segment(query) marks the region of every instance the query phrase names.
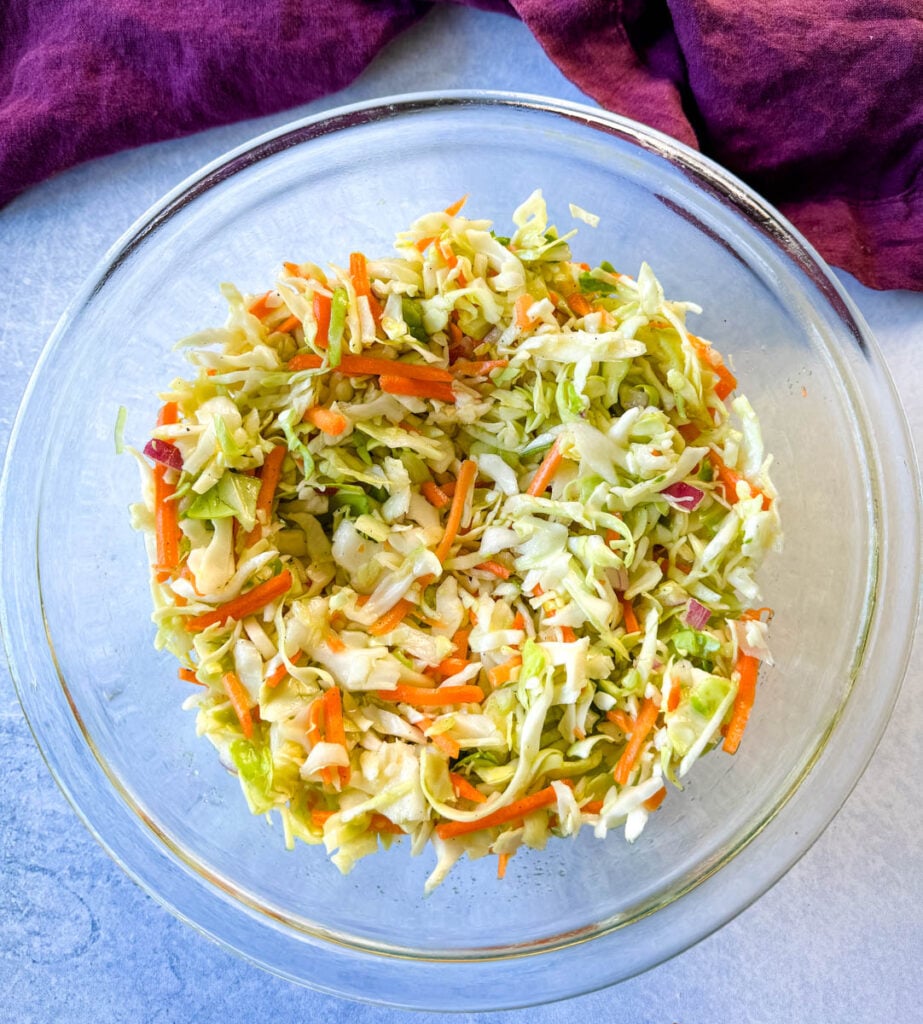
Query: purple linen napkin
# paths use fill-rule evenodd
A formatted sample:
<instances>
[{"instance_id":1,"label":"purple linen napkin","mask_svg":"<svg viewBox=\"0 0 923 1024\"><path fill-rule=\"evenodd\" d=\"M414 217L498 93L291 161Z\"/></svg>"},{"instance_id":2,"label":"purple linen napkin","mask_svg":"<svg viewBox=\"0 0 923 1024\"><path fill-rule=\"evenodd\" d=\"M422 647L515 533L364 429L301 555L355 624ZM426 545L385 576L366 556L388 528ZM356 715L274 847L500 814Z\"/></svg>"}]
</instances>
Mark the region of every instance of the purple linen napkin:
<instances>
[{"instance_id":1,"label":"purple linen napkin","mask_svg":"<svg viewBox=\"0 0 923 1024\"><path fill-rule=\"evenodd\" d=\"M552 0L462 0L470 5L519 15L564 74L603 106L658 128L712 156L776 204L829 260L873 287L923 289L923 4L918 0ZM422 16L431 5L420 0L195 0L7 0L0 4L0 206L32 183L83 159L304 103L347 85L391 38Z\"/></svg>"}]
</instances>

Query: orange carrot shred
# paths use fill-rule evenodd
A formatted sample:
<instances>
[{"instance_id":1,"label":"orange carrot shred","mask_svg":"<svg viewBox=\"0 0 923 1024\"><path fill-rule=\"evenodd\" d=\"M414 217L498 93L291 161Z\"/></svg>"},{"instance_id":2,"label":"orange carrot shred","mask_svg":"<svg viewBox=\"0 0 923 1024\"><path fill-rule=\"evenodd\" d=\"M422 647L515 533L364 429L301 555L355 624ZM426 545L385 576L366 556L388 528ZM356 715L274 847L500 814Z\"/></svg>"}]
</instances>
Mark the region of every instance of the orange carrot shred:
<instances>
[{"instance_id":1,"label":"orange carrot shred","mask_svg":"<svg viewBox=\"0 0 923 1024\"><path fill-rule=\"evenodd\" d=\"M630 716L624 711L620 709L614 708L606 712L607 719L615 724L627 735L631 733L634 727L634 723Z\"/></svg>"},{"instance_id":2,"label":"orange carrot shred","mask_svg":"<svg viewBox=\"0 0 923 1024\"><path fill-rule=\"evenodd\" d=\"M406 703L413 706L434 707L465 703L481 703L484 699L484 694L480 687L473 685L445 686L432 689L400 684L393 689L376 691L376 695L380 700Z\"/></svg>"},{"instance_id":3,"label":"orange carrot shred","mask_svg":"<svg viewBox=\"0 0 923 1024\"><path fill-rule=\"evenodd\" d=\"M487 376L496 369L502 369L508 366L508 360L504 359L474 361L463 359L458 359L452 365L452 369L457 375L480 377Z\"/></svg>"},{"instance_id":4,"label":"orange carrot shred","mask_svg":"<svg viewBox=\"0 0 923 1024\"><path fill-rule=\"evenodd\" d=\"M479 467L475 461L468 459L461 464L443 536L434 551L441 564L445 562L460 527L467 498L475 483Z\"/></svg>"},{"instance_id":5,"label":"orange carrot shred","mask_svg":"<svg viewBox=\"0 0 923 1024\"><path fill-rule=\"evenodd\" d=\"M650 698L646 698L642 703L632 729L630 738L614 770L615 781L621 785L627 785L630 773L653 726L658 716L660 709Z\"/></svg>"},{"instance_id":6,"label":"orange carrot shred","mask_svg":"<svg viewBox=\"0 0 923 1024\"><path fill-rule=\"evenodd\" d=\"M466 193L465 195L445 209L446 215L454 217L459 213L467 201L469 194Z\"/></svg>"},{"instance_id":7,"label":"orange carrot shred","mask_svg":"<svg viewBox=\"0 0 923 1024\"><path fill-rule=\"evenodd\" d=\"M349 419L340 412L320 406L314 406L307 409L302 419L318 428L322 433L332 436L338 436L345 432L349 425Z\"/></svg>"},{"instance_id":8,"label":"orange carrot shred","mask_svg":"<svg viewBox=\"0 0 923 1024\"><path fill-rule=\"evenodd\" d=\"M343 719L341 694L338 687L332 686L324 693L324 706L326 737L327 741L341 746L346 750L346 737ZM349 781L350 773L350 766L338 766L339 778L341 785L345 785Z\"/></svg>"},{"instance_id":9,"label":"orange carrot shred","mask_svg":"<svg viewBox=\"0 0 923 1024\"><path fill-rule=\"evenodd\" d=\"M567 302L574 313L581 317L588 315L591 311L591 307L588 301L581 293L577 292L568 297Z\"/></svg>"},{"instance_id":10,"label":"orange carrot shred","mask_svg":"<svg viewBox=\"0 0 923 1024\"><path fill-rule=\"evenodd\" d=\"M449 496L432 480L426 480L421 486L421 491L428 501L432 505L438 509L442 508L449 504L450 500Z\"/></svg>"},{"instance_id":11,"label":"orange carrot shred","mask_svg":"<svg viewBox=\"0 0 923 1024\"><path fill-rule=\"evenodd\" d=\"M463 629L459 629L452 637L455 653L458 658L466 658L468 653L468 644L470 631Z\"/></svg>"},{"instance_id":12,"label":"orange carrot shred","mask_svg":"<svg viewBox=\"0 0 923 1024\"><path fill-rule=\"evenodd\" d=\"M456 795L459 798L463 798L476 803L486 803L487 797L482 793L461 774L453 772L449 772L449 777Z\"/></svg>"},{"instance_id":13,"label":"orange carrot shred","mask_svg":"<svg viewBox=\"0 0 923 1024\"><path fill-rule=\"evenodd\" d=\"M513 802L502 808L481 818L470 821L446 821L436 827L437 834L443 839L448 839L469 833L515 821L534 811L557 802L557 794L551 785L542 790Z\"/></svg>"},{"instance_id":14,"label":"orange carrot shred","mask_svg":"<svg viewBox=\"0 0 923 1024\"><path fill-rule=\"evenodd\" d=\"M286 445L277 445L266 455L260 473L260 487L256 504L256 512L257 524L248 534L244 543L247 548L261 539L263 526L269 523L272 504L275 493L281 474L281 469L287 449Z\"/></svg>"},{"instance_id":15,"label":"orange carrot shred","mask_svg":"<svg viewBox=\"0 0 923 1024\"><path fill-rule=\"evenodd\" d=\"M739 682L723 747L726 752L732 754L737 751L745 729L754 702L759 665L758 659L740 652L736 666Z\"/></svg>"},{"instance_id":16,"label":"orange carrot shred","mask_svg":"<svg viewBox=\"0 0 923 1024\"><path fill-rule=\"evenodd\" d=\"M707 457L718 475L724 490L725 499L732 505L738 501L737 490L737 482L747 479L735 470L727 466L719 455L713 450L709 450ZM758 488L746 481L753 494L762 496L762 510L768 510L771 505L771 498Z\"/></svg>"},{"instance_id":17,"label":"orange carrot shred","mask_svg":"<svg viewBox=\"0 0 923 1024\"><path fill-rule=\"evenodd\" d=\"M688 444L692 444L700 435L702 431L700 427L694 423L686 423L677 427L678 432Z\"/></svg>"},{"instance_id":18,"label":"orange carrot shred","mask_svg":"<svg viewBox=\"0 0 923 1024\"><path fill-rule=\"evenodd\" d=\"M197 685L204 685L198 679L194 671L184 667L180 667L178 670L178 678L183 681Z\"/></svg>"},{"instance_id":19,"label":"orange carrot shred","mask_svg":"<svg viewBox=\"0 0 923 1024\"><path fill-rule=\"evenodd\" d=\"M161 463L156 463L153 470L155 514L155 533L157 556L157 581L163 582L171 577L178 569L181 532L179 526L177 503L173 500L176 490L176 486L165 479L167 467ZM161 408L157 421L158 426L171 425L178 421L178 405L170 401Z\"/></svg>"},{"instance_id":20,"label":"orange carrot shred","mask_svg":"<svg viewBox=\"0 0 923 1024\"><path fill-rule=\"evenodd\" d=\"M368 632L375 636L381 636L395 629L411 610L415 607L413 603L406 599L401 599L389 610L368 627Z\"/></svg>"},{"instance_id":21,"label":"orange carrot shred","mask_svg":"<svg viewBox=\"0 0 923 1024\"><path fill-rule=\"evenodd\" d=\"M572 643L576 641L576 634L572 627L568 626L562 626L561 629L562 637L562 641L566 643Z\"/></svg>"},{"instance_id":22,"label":"orange carrot shred","mask_svg":"<svg viewBox=\"0 0 923 1024\"><path fill-rule=\"evenodd\" d=\"M253 720L250 709L250 698L248 692L234 672L226 672L222 677L222 683L241 726L245 738L250 739L253 732Z\"/></svg>"},{"instance_id":23,"label":"orange carrot shred","mask_svg":"<svg viewBox=\"0 0 923 1024\"><path fill-rule=\"evenodd\" d=\"M560 434L555 440L539 467L528 488L526 493L532 496L541 496L550 484L563 458L563 438Z\"/></svg>"},{"instance_id":24,"label":"orange carrot shred","mask_svg":"<svg viewBox=\"0 0 923 1024\"><path fill-rule=\"evenodd\" d=\"M518 298L514 305L514 317L516 325L521 331L527 330L534 326L537 322L529 317L528 311L535 302L531 295L526 294Z\"/></svg>"},{"instance_id":25,"label":"orange carrot shred","mask_svg":"<svg viewBox=\"0 0 923 1024\"><path fill-rule=\"evenodd\" d=\"M634 633L640 631L640 626L632 605L631 600L621 597L620 599L623 612L623 617L627 633Z\"/></svg>"},{"instance_id":26,"label":"orange carrot shred","mask_svg":"<svg viewBox=\"0 0 923 1024\"><path fill-rule=\"evenodd\" d=\"M230 619L238 620L256 612L287 592L292 586L292 577L289 570L283 570L281 573L233 599L204 614L188 618L185 623L185 628L191 632L199 632L216 623L222 623Z\"/></svg>"},{"instance_id":27,"label":"orange carrot shred","mask_svg":"<svg viewBox=\"0 0 923 1024\"><path fill-rule=\"evenodd\" d=\"M445 659L437 666L436 671L440 676L447 677L454 675L468 667L470 662L464 658L453 657Z\"/></svg>"},{"instance_id":28,"label":"orange carrot shred","mask_svg":"<svg viewBox=\"0 0 923 1024\"><path fill-rule=\"evenodd\" d=\"M498 880L504 880L509 861L513 855L507 852L498 854L497 876Z\"/></svg>"},{"instance_id":29,"label":"orange carrot shred","mask_svg":"<svg viewBox=\"0 0 923 1024\"><path fill-rule=\"evenodd\" d=\"M272 310L267 304L268 299L273 293L269 291L255 300L248 308L248 312L261 319L267 315Z\"/></svg>"},{"instance_id":30,"label":"orange carrot shred","mask_svg":"<svg viewBox=\"0 0 923 1024\"><path fill-rule=\"evenodd\" d=\"M337 372L348 375L384 375L390 377L403 377L414 380L438 382L450 385L454 378L447 369L420 363L411 363L396 359L386 359L382 357L353 355L348 354L343 356L340 363L336 368Z\"/></svg>"},{"instance_id":31,"label":"orange carrot shred","mask_svg":"<svg viewBox=\"0 0 923 1024\"><path fill-rule=\"evenodd\" d=\"M280 324L275 330L279 333L291 333L301 325L301 321L296 316L292 315Z\"/></svg>"},{"instance_id":32,"label":"orange carrot shred","mask_svg":"<svg viewBox=\"0 0 923 1024\"><path fill-rule=\"evenodd\" d=\"M342 653L347 650L347 646L341 638L335 633L329 633L326 639L327 646L335 653Z\"/></svg>"},{"instance_id":33,"label":"orange carrot shred","mask_svg":"<svg viewBox=\"0 0 923 1024\"><path fill-rule=\"evenodd\" d=\"M453 405L456 401L456 397L451 385L446 383L413 379L403 376L391 376L383 374L379 379L382 390L387 393L441 401Z\"/></svg>"},{"instance_id":34,"label":"orange carrot shred","mask_svg":"<svg viewBox=\"0 0 923 1024\"><path fill-rule=\"evenodd\" d=\"M274 688L279 685L288 673L288 668L283 661L265 680L265 685L269 688ZM298 664L303 654L300 650L294 653L288 660L293 664Z\"/></svg>"},{"instance_id":35,"label":"orange carrot shred","mask_svg":"<svg viewBox=\"0 0 923 1024\"><path fill-rule=\"evenodd\" d=\"M448 757L453 759L458 757L460 752L460 747L456 740L443 733L431 735L430 738L435 746L447 754Z\"/></svg>"},{"instance_id":36,"label":"orange carrot shred","mask_svg":"<svg viewBox=\"0 0 923 1024\"><path fill-rule=\"evenodd\" d=\"M369 828L375 832L393 834L405 834L404 830L399 826L383 815L374 811L369 820Z\"/></svg>"},{"instance_id":37,"label":"orange carrot shred","mask_svg":"<svg viewBox=\"0 0 923 1024\"><path fill-rule=\"evenodd\" d=\"M432 244L437 241L437 236L432 236L420 239L414 243L415 248L422 253Z\"/></svg>"},{"instance_id":38,"label":"orange carrot shred","mask_svg":"<svg viewBox=\"0 0 923 1024\"><path fill-rule=\"evenodd\" d=\"M603 800L592 800L581 806L580 809L582 813L591 814L597 814L602 810L603 804Z\"/></svg>"},{"instance_id":39,"label":"orange carrot shred","mask_svg":"<svg viewBox=\"0 0 923 1024\"><path fill-rule=\"evenodd\" d=\"M317 347L323 350L327 349L329 344L329 330L332 308L332 302L331 297L319 292L315 292L312 301L313 312L317 328L314 343Z\"/></svg>"},{"instance_id":40,"label":"orange carrot shred","mask_svg":"<svg viewBox=\"0 0 923 1024\"><path fill-rule=\"evenodd\" d=\"M488 679L492 686L496 688L510 680L513 674L522 664L522 659L520 655L515 655L507 661L487 671Z\"/></svg>"},{"instance_id":41,"label":"orange carrot shred","mask_svg":"<svg viewBox=\"0 0 923 1024\"><path fill-rule=\"evenodd\" d=\"M509 578L512 571L500 563L492 560L488 560L475 566L476 569L487 572L504 580Z\"/></svg>"},{"instance_id":42,"label":"orange carrot shred","mask_svg":"<svg viewBox=\"0 0 923 1024\"><path fill-rule=\"evenodd\" d=\"M652 812L657 810L667 795L666 789L664 786L642 803L645 809Z\"/></svg>"}]
</instances>

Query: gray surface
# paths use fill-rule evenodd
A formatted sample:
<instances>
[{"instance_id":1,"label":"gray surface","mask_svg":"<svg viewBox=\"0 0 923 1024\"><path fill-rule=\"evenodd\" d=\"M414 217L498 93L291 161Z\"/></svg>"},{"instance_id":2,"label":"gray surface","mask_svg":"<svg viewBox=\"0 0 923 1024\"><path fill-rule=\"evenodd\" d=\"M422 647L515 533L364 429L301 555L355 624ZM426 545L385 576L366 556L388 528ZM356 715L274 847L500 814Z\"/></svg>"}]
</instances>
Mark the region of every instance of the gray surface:
<instances>
[{"instance_id":1,"label":"gray surface","mask_svg":"<svg viewBox=\"0 0 923 1024\"><path fill-rule=\"evenodd\" d=\"M614 989L536 1010L460 1018L540 1024L587 1019L626 1022L812 1022L905 1022L922 1020L923 866L920 800L923 671L918 645L891 724L865 775L833 823L802 861L766 895L725 928L677 958ZM0 985L0 1022L209 1022L346 1020L363 1022L436 1021L441 1016L397 1012L323 997L276 979L224 952L164 911L122 874L79 823L46 770L24 721L7 672L0 670ZM332 105L406 91L465 87L515 89L570 99L586 99L558 73L522 25L502 16L452 8L437 11L381 55L352 88L304 108L93 162L32 190L0 213L0 446L4 451L15 411L44 340L83 279L114 240L158 197L199 166L264 129ZM840 275L876 333L900 392L918 449L923 441L923 294L873 292Z\"/></svg>"}]
</instances>

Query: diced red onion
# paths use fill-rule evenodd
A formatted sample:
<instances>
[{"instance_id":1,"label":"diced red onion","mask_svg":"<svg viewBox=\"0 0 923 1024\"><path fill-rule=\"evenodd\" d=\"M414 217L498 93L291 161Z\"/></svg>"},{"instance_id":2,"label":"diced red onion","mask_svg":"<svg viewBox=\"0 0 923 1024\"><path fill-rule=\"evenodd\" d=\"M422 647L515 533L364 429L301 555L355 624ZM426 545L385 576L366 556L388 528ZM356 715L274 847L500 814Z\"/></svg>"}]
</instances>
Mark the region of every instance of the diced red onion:
<instances>
[{"instance_id":1,"label":"diced red onion","mask_svg":"<svg viewBox=\"0 0 923 1024\"><path fill-rule=\"evenodd\" d=\"M158 439L152 439L146 445L143 451L144 455L168 467L179 471L183 470L183 461L181 453L177 447L170 442Z\"/></svg>"},{"instance_id":2,"label":"diced red onion","mask_svg":"<svg viewBox=\"0 0 923 1024\"><path fill-rule=\"evenodd\" d=\"M661 494L665 497L676 507L684 511L693 511L698 507L704 496L704 491L698 488L683 482L677 482L662 490Z\"/></svg>"},{"instance_id":3,"label":"diced red onion","mask_svg":"<svg viewBox=\"0 0 923 1024\"><path fill-rule=\"evenodd\" d=\"M693 629L700 630L706 626L710 617L710 610L691 597L682 621Z\"/></svg>"}]
</instances>

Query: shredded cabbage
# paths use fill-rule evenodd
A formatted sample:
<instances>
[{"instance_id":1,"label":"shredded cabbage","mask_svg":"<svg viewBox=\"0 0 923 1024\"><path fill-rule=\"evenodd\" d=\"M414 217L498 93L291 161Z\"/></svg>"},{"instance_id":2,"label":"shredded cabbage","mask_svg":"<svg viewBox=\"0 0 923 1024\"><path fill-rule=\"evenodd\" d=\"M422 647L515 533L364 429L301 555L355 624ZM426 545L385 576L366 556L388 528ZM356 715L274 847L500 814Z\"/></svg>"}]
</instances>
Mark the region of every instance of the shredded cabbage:
<instances>
[{"instance_id":1,"label":"shredded cabbage","mask_svg":"<svg viewBox=\"0 0 923 1024\"><path fill-rule=\"evenodd\" d=\"M425 888L430 892L462 856L509 855L591 826L600 838L617 825L633 841L665 794L722 736L733 753L749 713L756 662L772 663L754 572L781 540L777 498L756 412L743 395L725 405L737 382L713 347L687 331L691 303L669 301L646 262L635 279L604 262L594 268L575 262L536 191L515 211L509 239L454 209L426 214L397 237L397 255L369 261L353 253L347 270L286 262L272 291L256 297L222 286L230 311L225 327L202 330L181 343L194 374L171 384L153 438L176 446L184 469L142 463L143 495L131 518L148 536L158 645L178 655L182 676L197 683L198 727L235 771L253 813L280 812L287 842L323 843L340 870L406 834L414 854L432 846L437 862ZM698 630L684 622L692 598L710 613ZM678 483L696 497L692 510L663 492ZM599 218L571 204L571 215L595 227Z\"/></svg>"}]
</instances>

